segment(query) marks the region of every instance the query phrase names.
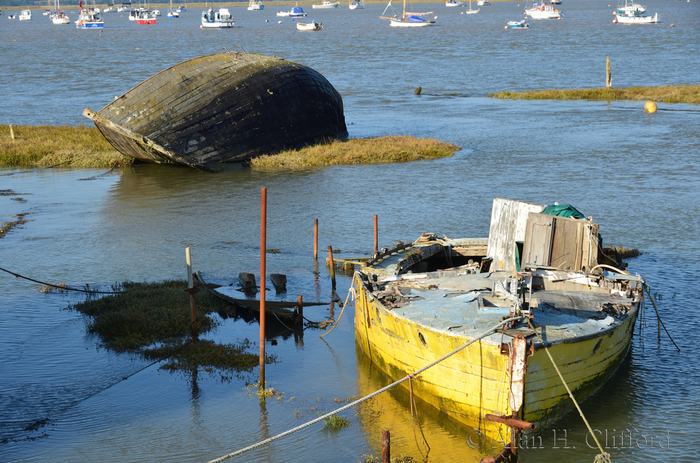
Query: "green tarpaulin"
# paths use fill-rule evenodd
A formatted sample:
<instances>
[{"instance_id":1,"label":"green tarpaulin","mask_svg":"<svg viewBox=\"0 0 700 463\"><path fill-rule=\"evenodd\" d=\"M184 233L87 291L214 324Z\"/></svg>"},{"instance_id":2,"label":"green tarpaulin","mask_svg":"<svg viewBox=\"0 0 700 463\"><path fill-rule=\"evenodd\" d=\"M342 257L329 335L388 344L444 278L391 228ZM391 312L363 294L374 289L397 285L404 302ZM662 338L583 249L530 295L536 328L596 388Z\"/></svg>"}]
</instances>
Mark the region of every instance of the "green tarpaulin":
<instances>
[{"instance_id":1,"label":"green tarpaulin","mask_svg":"<svg viewBox=\"0 0 700 463\"><path fill-rule=\"evenodd\" d=\"M584 215L571 205L567 204L562 205L552 205L545 207L541 213L549 215L567 217L571 218L580 219L584 218Z\"/></svg>"}]
</instances>

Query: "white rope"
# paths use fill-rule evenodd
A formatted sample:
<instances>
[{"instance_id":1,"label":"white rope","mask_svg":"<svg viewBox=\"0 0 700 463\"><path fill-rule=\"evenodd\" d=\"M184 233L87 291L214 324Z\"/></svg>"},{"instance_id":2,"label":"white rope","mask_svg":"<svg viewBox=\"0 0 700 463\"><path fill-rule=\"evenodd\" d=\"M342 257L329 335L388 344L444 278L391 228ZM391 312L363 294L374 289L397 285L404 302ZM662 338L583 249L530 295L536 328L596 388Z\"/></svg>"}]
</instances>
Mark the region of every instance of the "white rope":
<instances>
[{"instance_id":1,"label":"white rope","mask_svg":"<svg viewBox=\"0 0 700 463\"><path fill-rule=\"evenodd\" d=\"M354 406L396 386L411 378L416 376L441 362L462 350L472 344L491 334L504 325L513 321L523 319L522 315L505 319L482 334L456 349L426 366L368 395L301 425L279 434L232 453L220 457L210 461L207 463L217 463L241 454L251 450L298 431Z\"/></svg>"}]
</instances>

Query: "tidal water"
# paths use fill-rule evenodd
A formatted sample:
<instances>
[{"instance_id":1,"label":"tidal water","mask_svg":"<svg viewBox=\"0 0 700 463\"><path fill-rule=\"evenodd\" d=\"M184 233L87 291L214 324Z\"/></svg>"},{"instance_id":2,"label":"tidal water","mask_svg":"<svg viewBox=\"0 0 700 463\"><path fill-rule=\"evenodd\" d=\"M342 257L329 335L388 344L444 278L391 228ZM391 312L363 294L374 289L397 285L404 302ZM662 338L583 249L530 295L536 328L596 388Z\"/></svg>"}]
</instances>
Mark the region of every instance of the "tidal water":
<instances>
[{"instance_id":1,"label":"tidal water","mask_svg":"<svg viewBox=\"0 0 700 463\"><path fill-rule=\"evenodd\" d=\"M593 0L564 0L562 21L531 21L529 31L503 30L507 21L521 19L524 2L493 3L471 17L441 3L412 5L414 10L435 10L439 25L421 30L394 30L378 18L385 5L368 5L365 10L305 10L326 29L316 33L297 32L291 20L275 17L276 6L257 12L234 7L234 30L199 30L199 9L192 8L177 19L160 18L154 27L131 24L125 14L107 13L103 32L51 25L40 13L31 21L0 21L0 124L51 125L91 124L81 114L85 106L96 111L152 74L188 58L227 50L276 55L317 69L342 93L350 137L404 134L445 140L463 148L452 158L398 165L346 166L284 172L241 169L217 175L166 166L140 165L117 171L62 169L0 169L0 216L4 224L25 213L28 222L0 239L0 268L40 281L108 290L114 282L185 279L185 247L191 248L193 264L211 282L230 285L242 271L259 274L260 190L268 192L267 272L288 275L289 297L322 302L331 300L330 277L322 262L329 245L346 256L368 256L373 247L373 215L378 215L380 248L430 232L456 237L487 236L492 199L498 196L544 204L571 203L598 223L606 243L641 249L642 256L629 260L629 270L646 278L678 351L663 331L658 340L656 315L649 299L624 363L611 379L581 408L614 462L690 460L697 456L694 430L700 425L696 357L700 246L700 107L662 104L656 115L642 112L643 102L511 101L486 97L494 91L604 87L606 56L611 60L614 87L699 83L700 8L697 1L655 0L644 2L650 13L659 12L662 24L635 26L612 25L614 2ZM267 370L267 382L283 394L262 404L245 387L258 373L227 379L201 372L195 377L169 373L137 357L113 354L86 332L86 319L68 307L84 297L77 293L41 293L37 283L0 271L0 461L206 462L305 423L350 398L366 395L391 382L355 350L352 305L307 307L304 314L311 320L341 319L332 334L309 328L301 339L282 329L269 334L267 350L278 358ZM467 431L418 401L417 413L428 445L413 427L407 390L396 387L361 407L343 412L351 426L332 433L319 423L231 460L251 462L355 462L381 451L381 430L391 430L393 456L426 454L432 462L475 462L492 453L470 448ZM575 411L531 439L519 458L526 462L561 461L592 462L598 452ZM205 337L226 343L250 338L257 353L258 325L230 318ZM319 264L313 260L313 220L319 219ZM344 301L351 279L339 275L337 295Z\"/></svg>"}]
</instances>

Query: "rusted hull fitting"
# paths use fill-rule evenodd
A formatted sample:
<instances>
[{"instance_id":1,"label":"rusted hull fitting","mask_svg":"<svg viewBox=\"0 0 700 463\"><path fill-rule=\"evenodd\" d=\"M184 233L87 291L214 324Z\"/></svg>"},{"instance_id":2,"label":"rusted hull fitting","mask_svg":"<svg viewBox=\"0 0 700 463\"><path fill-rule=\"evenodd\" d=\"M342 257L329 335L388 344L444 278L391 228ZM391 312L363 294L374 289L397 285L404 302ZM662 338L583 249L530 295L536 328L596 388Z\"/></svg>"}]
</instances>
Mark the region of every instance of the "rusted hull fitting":
<instances>
[{"instance_id":1,"label":"rusted hull fitting","mask_svg":"<svg viewBox=\"0 0 700 463\"><path fill-rule=\"evenodd\" d=\"M139 84L97 112L85 108L83 114L92 120L106 138L120 153L147 162L178 164L210 171L226 170L232 164L264 154L300 147L327 139L348 137L341 96L322 75L310 68L278 58L245 53L220 53L189 60L164 70Z\"/></svg>"}]
</instances>

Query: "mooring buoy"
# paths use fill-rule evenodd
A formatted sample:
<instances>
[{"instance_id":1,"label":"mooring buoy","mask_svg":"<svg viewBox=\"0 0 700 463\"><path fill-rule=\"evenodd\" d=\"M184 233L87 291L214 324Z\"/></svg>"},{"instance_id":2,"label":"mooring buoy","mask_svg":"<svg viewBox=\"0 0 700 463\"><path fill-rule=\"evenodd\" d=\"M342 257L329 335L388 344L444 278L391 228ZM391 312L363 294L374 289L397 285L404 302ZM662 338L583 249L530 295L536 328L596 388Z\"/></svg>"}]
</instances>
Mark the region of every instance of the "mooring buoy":
<instances>
[{"instance_id":1,"label":"mooring buoy","mask_svg":"<svg viewBox=\"0 0 700 463\"><path fill-rule=\"evenodd\" d=\"M647 101L644 106L644 111L647 113L653 113L657 112L657 104L652 101Z\"/></svg>"}]
</instances>

